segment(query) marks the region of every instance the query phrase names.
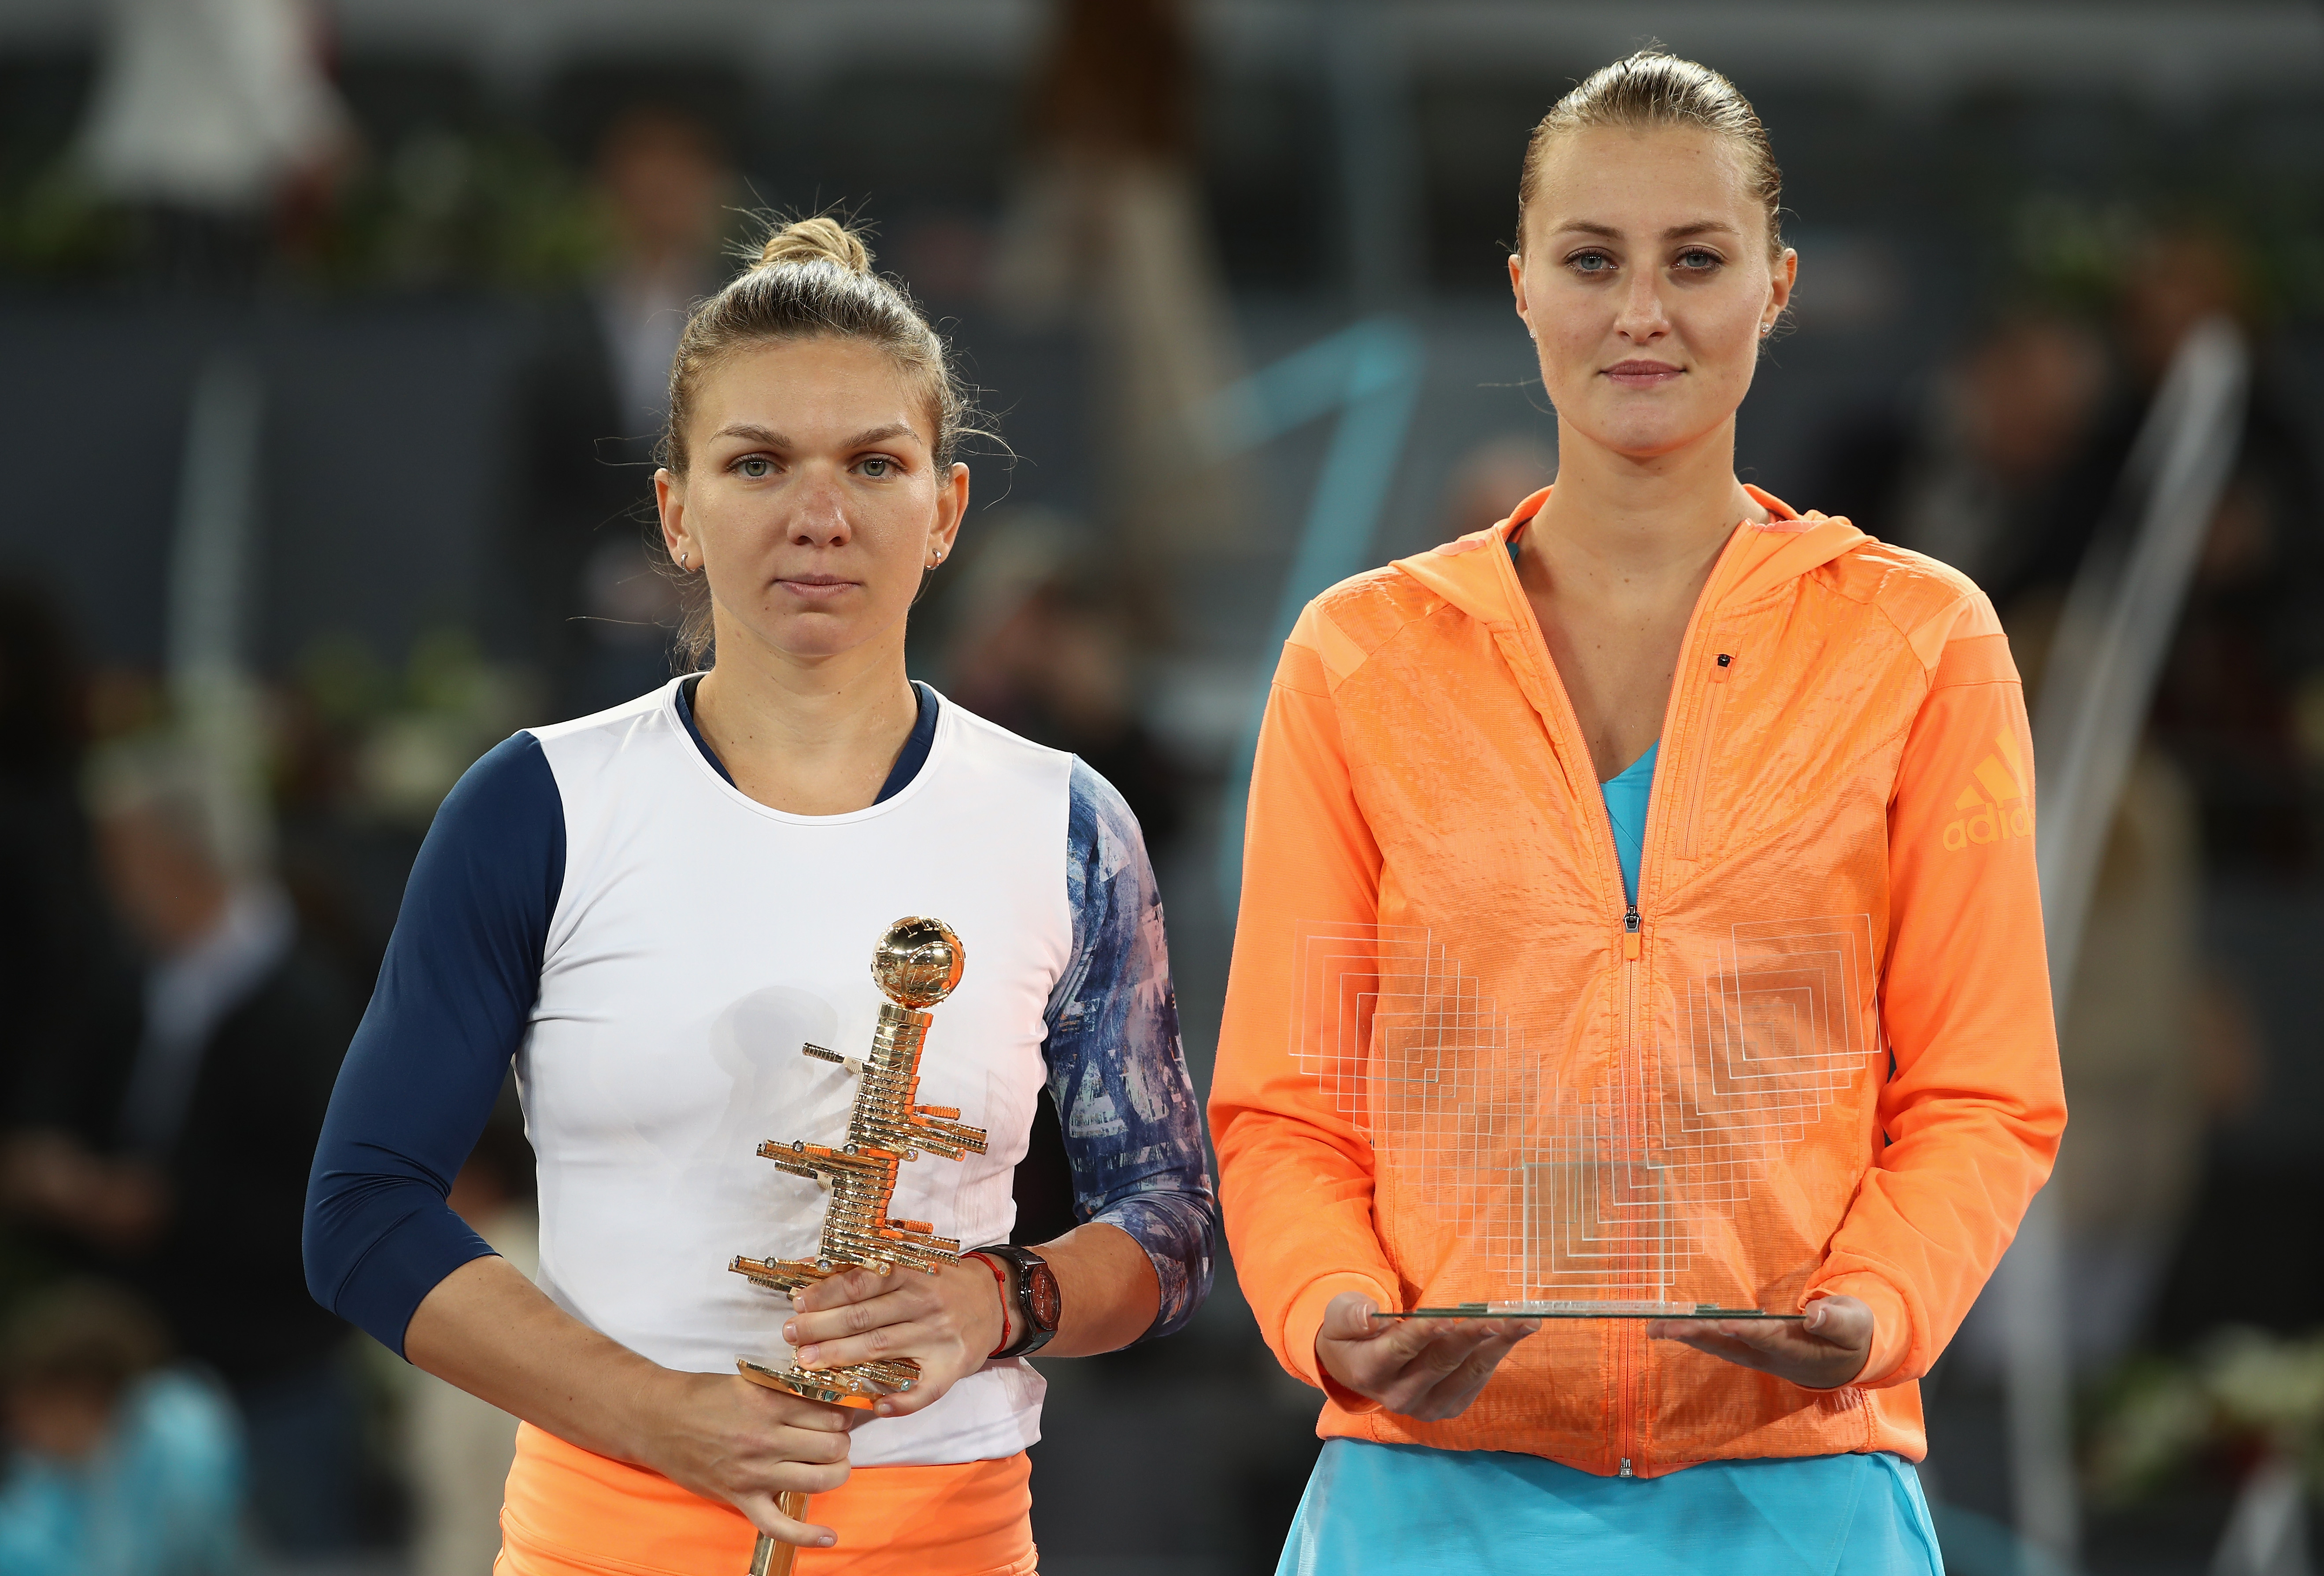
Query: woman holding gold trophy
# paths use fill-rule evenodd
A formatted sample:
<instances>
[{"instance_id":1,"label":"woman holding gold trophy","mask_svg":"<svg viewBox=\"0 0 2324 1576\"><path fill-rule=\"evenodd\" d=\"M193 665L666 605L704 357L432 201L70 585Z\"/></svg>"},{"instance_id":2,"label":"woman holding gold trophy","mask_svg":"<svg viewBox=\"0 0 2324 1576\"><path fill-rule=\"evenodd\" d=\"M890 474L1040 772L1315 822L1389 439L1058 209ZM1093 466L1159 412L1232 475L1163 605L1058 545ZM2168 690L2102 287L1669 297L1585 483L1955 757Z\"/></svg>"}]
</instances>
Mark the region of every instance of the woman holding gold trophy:
<instances>
[{"instance_id":1,"label":"woman holding gold trophy","mask_svg":"<svg viewBox=\"0 0 2324 1576\"><path fill-rule=\"evenodd\" d=\"M1558 475L1494 527L1342 584L1311 602L1283 650L1255 763L1234 961L1211 1108L1238 1280L1283 1366L1324 1393L1322 1451L1279 1569L1352 1576L1499 1571L1932 1572L1941 1568L1927 1507L1908 1464L1926 1452L1917 1392L2046 1178L2064 1120L2034 854L2031 750L2019 679L1987 599L1953 570L1740 484L1734 471L1735 417L1798 269L1779 232L1779 180L1765 129L1731 82L1699 65L1647 51L1587 78L1539 124L1525 159L1511 285L1558 423Z\"/></svg>"},{"instance_id":2,"label":"woman holding gold trophy","mask_svg":"<svg viewBox=\"0 0 2324 1576\"><path fill-rule=\"evenodd\" d=\"M779 228L752 267L695 310L673 366L665 466L655 477L664 544L692 599L685 638L699 671L605 714L517 734L474 766L440 810L414 871L376 992L344 1069L313 1173L306 1242L315 1295L421 1367L523 1419L502 1520L507 1574L744 1572L761 1537L802 1549L802 1571L996 1576L1033 1571L1026 1447L1038 1437L1042 1382L1021 1355L1098 1353L1179 1328L1208 1290L1214 1215L1177 1028L1159 902L1138 825L1114 790L1074 758L1022 742L907 679L906 612L961 527L970 475L954 456L967 407L939 337L844 226L818 217ZM540 1171L540 1284L493 1256L444 1200L513 1059ZM1082 1226L1038 1249L1010 1249L1012 1176L1045 1084L1064 1118Z\"/></svg>"}]
</instances>

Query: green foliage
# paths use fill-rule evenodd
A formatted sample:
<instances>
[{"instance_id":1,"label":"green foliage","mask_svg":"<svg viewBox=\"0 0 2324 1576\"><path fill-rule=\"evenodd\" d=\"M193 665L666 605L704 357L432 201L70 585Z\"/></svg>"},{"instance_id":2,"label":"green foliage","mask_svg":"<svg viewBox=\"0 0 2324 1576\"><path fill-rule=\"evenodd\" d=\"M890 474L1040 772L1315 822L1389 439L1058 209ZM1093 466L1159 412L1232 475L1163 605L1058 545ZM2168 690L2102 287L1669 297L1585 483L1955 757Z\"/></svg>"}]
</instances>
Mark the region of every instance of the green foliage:
<instances>
[{"instance_id":1,"label":"green foliage","mask_svg":"<svg viewBox=\"0 0 2324 1576\"><path fill-rule=\"evenodd\" d=\"M2018 200L2010 230L2012 269L2032 296L2070 309L2096 311L2112 301L2150 228L2145 214L2135 204L2121 200L2098 202L2052 192L2030 192Z\"/></svg>"},{"instance_id":2,"label":"green foliage","mask_svg":"<svg viewBox=\"0 0 2324 1576\"><path fill-rule=\"evenodd\" d=\"M2236 1461L2265 1456L2296 1459L2318 1479L2324 1466L2324 1331L2292 1340L2236 1326L2218 1332L2187 1361L2142 1355L2125 1364L2098 1392L2086 1431L2085 1469L2091 1492L2100 1502L2119 1505L2146 1498L2206 1459Z\"/></svg>"},{"instance_id":3,"label":"green foliage","mask_svg":"<svg viewBox=\"0 0 2324 1576\"><path fill-rule=\"evenodd\" d=\"M591 274L607 253L612 237L601 205L581 177L539 138L518 131L466 134L431 128L412 134L382 156L361 161L313 206L295 205L279 217L273 266L284 276L332 290L382 291L472 289L534 291L569 286ZM42 170L0 176L0 274L51 282L88 281L117 276L134 264L144 229L137 214L91 189L68 159Z\"/></svg>"},{"instance_id":4,"label":"green foliage","mask_svg":"<svg viewBox=\"0 0 2324 1576\"><path fill-rule=\"evenodd\" d=\"M437 289L462 285L513 290L549 290L585 278L606 253L611 239L603 211L583 181L540 140L518 133L468 137L438 128L416 133L343 186L321 229L310 269L323 281L345 288L383 290Z\"/></svg>"},{"instance_id":5,"label":"green foliage","mask_svg":"<svg viewBox=\"0 0 2324 1576\"><path fill-rule=\"evenodd\" d=\"M107 275L115 271L130 248L134 229L125 214L105 201L68 167L60 167L0 186L0 272L43 281L62 281Z\"/></svg>"},{"instance_id":6,"label":"green foliage","mask_svg":"<svg viewBox=\"0 0 2324 1576\"><path fill-rule=\"evenodd\" d=\"M456 629L425 631L415 642L404 670L400 675L355 636L342 633L316 641L297 664L296 689L313 716L324 725L346 770L327 774L346 783L349 809L368 818L424 828L460 774L478 757L522 723L534 708L530 689L520 673L484 659L471 636Z\"/></svg>"},{"instance_id":7,"label":"green foliage","mask_svg":"<svg viewBox=\"0 0 2324 1576\"><path fill-rule=\"evenodd\" d=\"M2034 190L2020 195L2010 213L2005 268L2011 293L2083 313L2101 313L2118 299L2144 259L2148 244L2167 233L2205 233L2225 242L2236 258L2248 306L2260 321L2324 317L2324 201L2301 201L2283 191L2224 186L2200 197L2162 196L2135 200Z\"/></svg>"}]
</instances>

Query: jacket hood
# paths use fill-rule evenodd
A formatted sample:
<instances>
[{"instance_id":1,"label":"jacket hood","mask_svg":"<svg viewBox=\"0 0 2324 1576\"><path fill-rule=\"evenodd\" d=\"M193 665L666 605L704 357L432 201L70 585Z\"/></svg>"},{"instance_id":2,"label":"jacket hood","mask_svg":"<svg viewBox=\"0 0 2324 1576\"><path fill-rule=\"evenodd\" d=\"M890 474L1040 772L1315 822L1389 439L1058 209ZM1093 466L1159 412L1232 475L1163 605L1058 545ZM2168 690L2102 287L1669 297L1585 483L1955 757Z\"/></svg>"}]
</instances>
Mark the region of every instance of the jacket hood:
<instances>
[{"instance_id":1,"label":"jacket hood","mask_svg":"<svg viewBox=\"0 0 2324 1576\"><path fill-rule=\"evenodd\" d=\"M1812 512L1803 516L1770 493L1746 484L1746 491L1771 512L1766 525L1745 524L1728 540L1703 593L1704 608L1748 600L1821 567L1871 539L1847 520ZM1395 563L1391 566L1489 626L1518 623L1526 611L1523 594L1505 548L1509 539L1546 502L1553 489L1545 487L1522 501L1503 521Z\"/></svg>"}]
</instances>

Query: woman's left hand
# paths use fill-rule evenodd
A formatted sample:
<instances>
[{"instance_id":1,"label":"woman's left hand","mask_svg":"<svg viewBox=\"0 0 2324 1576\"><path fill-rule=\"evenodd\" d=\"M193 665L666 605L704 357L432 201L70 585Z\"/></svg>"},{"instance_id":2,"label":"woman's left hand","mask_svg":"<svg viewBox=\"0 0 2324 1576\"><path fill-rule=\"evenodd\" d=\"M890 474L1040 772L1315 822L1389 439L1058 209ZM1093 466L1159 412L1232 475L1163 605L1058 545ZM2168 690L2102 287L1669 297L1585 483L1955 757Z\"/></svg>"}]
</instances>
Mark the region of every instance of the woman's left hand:
<instances>
[{"instance_id":1,"label":"woman's left hand","mask_svg":"<svg viewBox=\"0 0 2324 1576\"><path fill-rule=\"evenodd\" d=\"M1846 1385L1862 1372L1872 1348L1876 1323L1870 1308L1858 1298L1833 1295L1811 1303L1803 1320L1659 1319L1649 1323L1647 1337L1674 1341L1740 1366L1766 1372L1809 1389L1831 1389Z\"/></svg>"},{"instance_id":2,"label":"woman's left hand","mask_svg":"<svg viewBox=\"0 0 2324 1576\"><path fill-rule=\"evenodd\" d=\"M784 1325L783 1335L802 1369L832 1369L875 1359L911 1359L920 1366L920 1378L910 1389L881 1398L872 1409L876 1416L905 1416L934 1403L962 1378L979 1369L1003 1340L1007 1322L997 1278L982 1259L971 1259L943 1266L934 1276L901 1268L883 1276L867 1269L851 1270L803 1289L794 1295L798 1313Z\"/></svg>"}]
</instances>

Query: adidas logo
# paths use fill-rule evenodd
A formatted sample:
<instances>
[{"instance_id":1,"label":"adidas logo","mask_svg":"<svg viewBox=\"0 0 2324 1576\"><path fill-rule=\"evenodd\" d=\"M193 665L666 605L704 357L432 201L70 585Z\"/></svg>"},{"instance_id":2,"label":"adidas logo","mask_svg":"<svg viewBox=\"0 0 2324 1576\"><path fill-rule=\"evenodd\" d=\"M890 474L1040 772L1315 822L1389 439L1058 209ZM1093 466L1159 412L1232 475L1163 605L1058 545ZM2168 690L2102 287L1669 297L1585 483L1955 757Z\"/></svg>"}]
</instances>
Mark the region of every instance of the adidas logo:
<instances>
[{"instance_id":1,"label":"adidas logo","mask_svg":"<svg viewBox=\"0 0 2324 1576\"><path fill-rule=\"evenodd\" d=\"M1952 806L1963 814L1945 825L1942 843L1947 851L2034 835L2033 814L2024 786L2024 775L2015 743L2006 733L1996 735L1996 751L1987 754L1972 770L1973 784L1964 788Z\"/></svg>"}]
</instances>

